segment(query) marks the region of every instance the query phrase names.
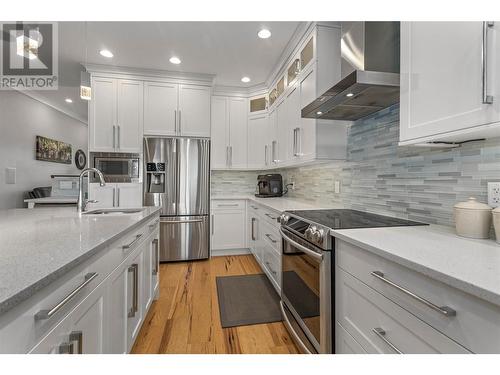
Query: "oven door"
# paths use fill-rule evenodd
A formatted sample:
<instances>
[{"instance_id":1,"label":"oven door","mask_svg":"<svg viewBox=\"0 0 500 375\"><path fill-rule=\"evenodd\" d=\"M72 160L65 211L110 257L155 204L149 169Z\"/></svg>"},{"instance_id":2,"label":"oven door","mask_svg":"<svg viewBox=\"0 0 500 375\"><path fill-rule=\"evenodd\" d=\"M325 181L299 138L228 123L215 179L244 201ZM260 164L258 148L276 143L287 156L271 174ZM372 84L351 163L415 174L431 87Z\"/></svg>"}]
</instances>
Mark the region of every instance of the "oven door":
<instances>
[{"instance_id":1,"label":"oven door","mask_svg":"<svg viewBox=\"0 0 500 375\"><path fill-rule=\"evenodd\" d=\"M331 252L322 250L298 237L283 226L280 230L282 238L282 311L285 323L295 340L305 353L332 353L332 296L331 273Z\"/></svg>"}]
</instances>

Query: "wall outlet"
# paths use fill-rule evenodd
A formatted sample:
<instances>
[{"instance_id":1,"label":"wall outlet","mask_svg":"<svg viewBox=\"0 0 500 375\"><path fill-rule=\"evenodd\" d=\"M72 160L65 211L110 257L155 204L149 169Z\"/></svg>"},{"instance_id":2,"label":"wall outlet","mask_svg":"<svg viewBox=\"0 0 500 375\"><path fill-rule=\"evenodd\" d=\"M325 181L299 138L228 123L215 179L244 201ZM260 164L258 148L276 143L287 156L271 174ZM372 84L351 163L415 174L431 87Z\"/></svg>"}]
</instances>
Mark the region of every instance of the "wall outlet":
<instances>
[{"instance_id":1,"label":"wall outlet","mask_svg":"<svg viewBox=\"0 0 500 375\"><path fill-rule=\"evenodd\" d=\"M290 187L292 191L295 190L295 181L291 181L290 183Z\"/></svg>"},{"instance_id":2,"label":"wall outlet","mask_svg":"<svg viewBox=\"0 0 500 375\"><path fill-rule=\"evenodd\" d=\"M339 194L340 192L340 181L336 180L338 181L334 181L334 190L335 194Z\"/></svg>"},{"instance_id":3,"label":"wall outlet","mask_svg":"<svg viewBox=\"0 0 500 375\"><path fill-rule=\"evenodd\" d=\"M500 206L500 182L488 182L487 187L488 185L488 205L494 208Z\"/></svg>"}]
</instances>

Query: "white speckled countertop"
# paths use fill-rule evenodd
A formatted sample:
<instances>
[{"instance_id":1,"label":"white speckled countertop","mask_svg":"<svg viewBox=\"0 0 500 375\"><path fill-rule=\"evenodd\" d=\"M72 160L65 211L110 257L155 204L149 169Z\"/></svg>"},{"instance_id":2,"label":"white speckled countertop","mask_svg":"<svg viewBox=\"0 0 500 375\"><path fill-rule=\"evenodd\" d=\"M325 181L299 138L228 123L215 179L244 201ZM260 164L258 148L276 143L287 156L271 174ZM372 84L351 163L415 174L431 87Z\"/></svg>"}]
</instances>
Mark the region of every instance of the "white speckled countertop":
<instances>
[{"instance_id":1,"label":"white speckled countertop","mask_svg":"<svg viewBox=\"0 0 500 375\"><path fill-rule=\"evenodd\" d=\"M141 212L132 214L103 216L89 215L79 215L74 207L68 207L52 208L0 210L0 314L10 309L31 296L44 287L100 251L127 231L139 226L151 218L160 210L156 207L144 207Z\"/></svg>"},{"instance_id":2,"label":"white speckled countertop","mask_svg":"<svg viewBox=\"0 0 500 375\"><path fill-rule=\"evenodd\" d=\"M463 238L456 235L453 228L434 225L428 226L400 227L361 229L331 230L332 235L343 240L447 284L500 306L500 245L492 240L479 240Z\"/></svg>"},{"instance_id":3,"label":"white speckled countertop","mask_svg":"<svg viewBox=\"0 0 500 375\"><path fill-rule=\"evenodd\" d=\"M212 195L211 198L213 200L236 200L243 199L251 201L269 208L281 212L291 210L325 209L328 208L343 208L340 206L325 205L323 206L304 201L292 198L283 197L271 198L258 198L253 195Z\"/></svg>"}]
</instances>

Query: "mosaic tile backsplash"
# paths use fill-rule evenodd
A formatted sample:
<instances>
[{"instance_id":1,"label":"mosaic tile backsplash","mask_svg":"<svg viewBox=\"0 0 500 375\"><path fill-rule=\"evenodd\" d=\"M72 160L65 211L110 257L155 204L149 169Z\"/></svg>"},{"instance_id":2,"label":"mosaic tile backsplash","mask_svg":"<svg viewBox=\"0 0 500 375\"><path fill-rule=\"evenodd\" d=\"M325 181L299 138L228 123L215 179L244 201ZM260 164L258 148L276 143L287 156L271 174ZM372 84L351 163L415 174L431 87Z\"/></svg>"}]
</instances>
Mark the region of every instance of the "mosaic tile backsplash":
<instances>
[{"instance_id":1,"label":"mosaic tile backsplash","mask_svg":"<svg viewBox=\"0 0 500 375\"><path fill-rule=\"evenodd\" d=\"M453 226L453 206L456 202L465 200L470 196L474 196L483 202L487 202L487 181L500 181L500 138L467 143L458 148L446 149L398 147L399 131L399 105L395 105L366 118L354 122L349 129L348 140L348 153L346 161L308 166L280 170L286 182L294 181L296 188L289 192L289 196L317 203L340 203L346 207L425 222ZM212 181L212 189L220 189L221 183L229 181L234 178L237 182L232 189L245 189L248 193L254 190L257 173L239 172L234 177L230 177L234 172L217 172ZM334 181L341 181L340 194L334 194ZM248 181L249 186L242 187L244 181Z\"/></svg>"}]
</instances>

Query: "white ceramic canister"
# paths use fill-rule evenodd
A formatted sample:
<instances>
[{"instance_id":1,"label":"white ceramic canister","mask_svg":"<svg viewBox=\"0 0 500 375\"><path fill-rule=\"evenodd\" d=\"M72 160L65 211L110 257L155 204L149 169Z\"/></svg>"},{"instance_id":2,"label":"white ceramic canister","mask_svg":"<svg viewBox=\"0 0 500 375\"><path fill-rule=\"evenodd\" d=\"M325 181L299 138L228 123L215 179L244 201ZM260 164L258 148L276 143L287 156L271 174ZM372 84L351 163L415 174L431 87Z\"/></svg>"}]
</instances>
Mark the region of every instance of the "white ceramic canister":
<instances>
[{"instance_id":1,"label":"white ceramic canister","mask_svg":"<svg viewBox=\"0 0 500 375\"><path fill-rule=\"evenodd\" d=\"M489 234L491 226L492 216L492 208L486 204L478 202L475 197L470 197L468 201L455 204L454 209L456 232L459 236L478 239L482 239L489 238Z\"/></svg>"},{"instance_id":2,"label":"white ceramic canister","mask_svg":"<svg viewBox=\"0 0 500 375\"><path fill-rule=\"evenodd\" d=\"M492 211L493 223L495 231L496 240L499 244L500 242L500 207L497 207Z\"/></svg>"}]
</instances>

